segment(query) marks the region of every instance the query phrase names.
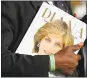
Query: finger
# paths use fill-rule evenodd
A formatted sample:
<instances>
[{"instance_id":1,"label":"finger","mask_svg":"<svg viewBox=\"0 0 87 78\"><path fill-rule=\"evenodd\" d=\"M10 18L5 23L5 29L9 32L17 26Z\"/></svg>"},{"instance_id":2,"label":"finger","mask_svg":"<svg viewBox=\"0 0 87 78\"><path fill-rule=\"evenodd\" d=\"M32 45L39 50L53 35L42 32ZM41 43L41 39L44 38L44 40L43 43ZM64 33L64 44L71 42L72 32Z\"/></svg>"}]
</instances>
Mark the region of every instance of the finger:
<instances>
[{"instance_id":1,"label":"finger","mask_svg":"<svg viewBox=\"0 0 87 78\"><path fill-rule=\"evenodd\" d=\"M64 70L64 74L68 75L73 73L74 71L74 69L69 69L65 71Z\"/></svg>"},{"instance_id":2,"label":"finger","mask_svg":"<svg viewBox=\"0 0 87 78\"><path fill-rule=\"evenodd\" d=\"M68 75L73 73L73 71L68 71L70 70L66 71L65 70L64 74Z\"/></svg>"},{"instance_id":3,"label":"finger","mask_svg":"<svg viewBox=\"0 0 87 78\"><path fill-rule=\"evenodd\" d=\"M62 73L67 73L67 75L69 71L73 71L77 68L75 67L71 67L67 66L62 68L61 68L58 70Z\"/></svg>"},{"instance_id":4,"label":"finger","mask_svg":"<svg viewBox=\"0 0 87 78\"><path fill-rule=\"evenodd\" d=\"M75 55L77 61L81 60L81 56L78 54L79 55Z\"/></svg>"},{"instance_id":5,"label":"finger","mask_svg":"<svg viewBox=\"0 0 87 78\"><path fill-rule=\"evenodd\" d=\"M83 42L80 43L76 45L71 46L71 49L74 51L78 50L83 46Z\"/></svg>"}]
</instances>

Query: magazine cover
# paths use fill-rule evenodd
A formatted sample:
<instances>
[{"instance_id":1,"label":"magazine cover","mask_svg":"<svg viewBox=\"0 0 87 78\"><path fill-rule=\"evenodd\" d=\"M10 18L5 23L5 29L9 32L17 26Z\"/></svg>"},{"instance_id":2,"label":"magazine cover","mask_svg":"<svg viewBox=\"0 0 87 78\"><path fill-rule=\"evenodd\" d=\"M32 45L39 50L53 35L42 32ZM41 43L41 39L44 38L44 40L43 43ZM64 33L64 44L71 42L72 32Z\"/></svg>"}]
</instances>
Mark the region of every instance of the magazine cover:
<instances>
[{"instance_id":1,"label":"magazine cover","mask_svg":"<svg viewBox=\"0 0 87 78\"><path fill-rule=\"evenodd\" d=\"M65 21L69 27L71 33L72 33L74 40L74 44L77 44L81 42L84 42L86 38L86 24L78 19L70 15L57 7L53 5L48 4L44 2L43 2L35 17L32 22L24 37L16 51L16 53L25 54L33 55L32 54L32 50L34 46L34 36L36 32L37 32L39 28L43 26L45 23L50 22L56 19ZM77 51L74 53L76 54L79 52ZM43 33L45 33L44 31Z\"/></svg>"}]
</instances>

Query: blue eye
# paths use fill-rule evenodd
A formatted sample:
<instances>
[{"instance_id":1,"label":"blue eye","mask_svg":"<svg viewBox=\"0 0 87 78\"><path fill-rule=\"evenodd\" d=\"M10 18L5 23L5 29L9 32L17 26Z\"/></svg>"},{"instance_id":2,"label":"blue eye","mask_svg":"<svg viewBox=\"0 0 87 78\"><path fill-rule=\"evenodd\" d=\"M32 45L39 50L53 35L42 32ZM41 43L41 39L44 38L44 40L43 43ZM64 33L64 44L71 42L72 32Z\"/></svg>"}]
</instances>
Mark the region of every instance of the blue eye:
<instances>
[{"instance_id":1,"label":"blue eye","mask_svg":"<svg viewBox=\"0 0 87 78\"><path fill-rule=\"evenodd\" d=\"M55 43L55 46L57 46L61 47L61 44L57 43Z\"/></svg>"}]
</instances>

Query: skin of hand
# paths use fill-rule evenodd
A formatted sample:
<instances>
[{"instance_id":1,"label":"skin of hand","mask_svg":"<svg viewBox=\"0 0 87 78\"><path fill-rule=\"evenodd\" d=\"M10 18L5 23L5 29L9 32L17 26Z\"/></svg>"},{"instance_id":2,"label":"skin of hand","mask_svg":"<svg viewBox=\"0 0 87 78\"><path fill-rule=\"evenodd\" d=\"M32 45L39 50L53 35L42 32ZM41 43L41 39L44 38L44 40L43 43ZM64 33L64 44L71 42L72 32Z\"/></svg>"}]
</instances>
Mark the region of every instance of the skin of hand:
<instances>
[{"instance_id":1,"label":"skin of hand","mask_svg":"<svg viewBox=\"0 0 87 78\"><path fill-rule=\"evenodd\" d=\"M55 54L54 53L55 59L55 61L56 69L61 70L64 72L62 73L68 74L72 74L73 72L76 68L78 64L78 62L81 58L81 57L78 53L77 55L73 53L75 52L73 51L79 50L83 45L82 41L81 43L77 44L78 45L69 46L59 51Z\"/></svg>"}]
</instances>

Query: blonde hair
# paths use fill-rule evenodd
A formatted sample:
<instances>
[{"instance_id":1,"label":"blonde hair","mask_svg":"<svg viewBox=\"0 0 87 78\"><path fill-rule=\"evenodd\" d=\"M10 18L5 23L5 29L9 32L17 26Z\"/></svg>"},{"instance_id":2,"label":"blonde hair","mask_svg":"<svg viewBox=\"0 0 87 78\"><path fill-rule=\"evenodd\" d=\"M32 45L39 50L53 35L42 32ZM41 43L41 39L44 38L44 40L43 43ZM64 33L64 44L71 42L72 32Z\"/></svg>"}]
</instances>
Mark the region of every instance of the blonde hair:
<instances>
[{"instance_id":1,"label":"blonde hair","mask_svg":"<svg viewBox=\"0 0 87 78\"><path fill-rule=\"evenodd\" d=\"M43 38L49 34L54 34L63 36L64 40L64 47L73 45L74 44L74 40L72 34L69 29L68 25L63 21L61 20L53 20L53 21L45 23L36 33L34 36L34 45L33 52L38 52L39 47L38 49L37 45Z\"/></svg>"}]
</instances>

